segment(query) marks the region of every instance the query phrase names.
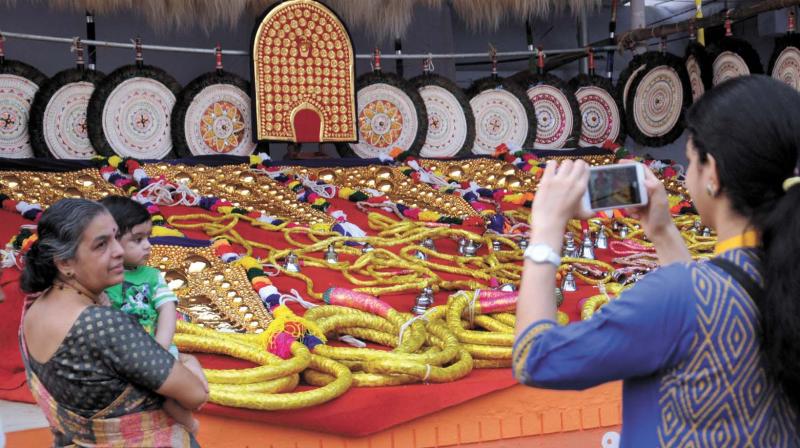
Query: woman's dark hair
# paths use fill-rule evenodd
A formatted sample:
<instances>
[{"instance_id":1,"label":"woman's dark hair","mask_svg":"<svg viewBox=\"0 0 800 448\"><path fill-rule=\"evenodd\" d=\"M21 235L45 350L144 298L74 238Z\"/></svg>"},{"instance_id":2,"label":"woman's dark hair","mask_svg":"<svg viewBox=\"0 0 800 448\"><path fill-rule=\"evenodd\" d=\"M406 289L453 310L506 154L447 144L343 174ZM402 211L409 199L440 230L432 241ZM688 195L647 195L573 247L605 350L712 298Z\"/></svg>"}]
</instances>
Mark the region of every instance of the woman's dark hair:
<instances>
[{"instance_id":1,"label":"woman's dark hair","mask_svg":"<svg viewBox=\"0 0 800 448\"><path fill-rule=\"evenodd\" d=\"M762 350L765 355L768 372L779 381L792 403L800 404L800 269L797 257L800 252L800 185L784 191L782 185L787 178L797 175L798 155L800 148L800 94L791 87L771 78L759 75L742 77L727 81L706 93L687 113L687 126L701 163L707 163L709 153L715 160L721 188L737 213L748 218L752 226L760 232L765 293L754 299L759 309L762 331Z\"/></svg>"},{"instance_id":2,"label":"woman's dark hair","mask_svg":"<svg viewBox=\"0 0 800 448\"><path fill-rule=\"evenodd\" d=\"M41 292L52 286L58 272L55 260L69 260L74 258L84 232L94 218L99 214L108 213L104 206L94 201L82 199L62 199L45 210L41 216L37 226L37 240L29 249L24 258L24 267L21 279L21 290L30 293Z\"/></svg>"},{"instance_id":3,"label":"woman's dark hair","mask_svg":"<svg viewBox=\"0 0 800 448\"><path fill-rule=\"evenodd\" d=\"M145 206L127 197L119 196L107 196L99 201L111 214L115 220L119 230L119 235L124 235L132 230L134 226L151 221L151 216Z\"/></svg>"}]
</instances>

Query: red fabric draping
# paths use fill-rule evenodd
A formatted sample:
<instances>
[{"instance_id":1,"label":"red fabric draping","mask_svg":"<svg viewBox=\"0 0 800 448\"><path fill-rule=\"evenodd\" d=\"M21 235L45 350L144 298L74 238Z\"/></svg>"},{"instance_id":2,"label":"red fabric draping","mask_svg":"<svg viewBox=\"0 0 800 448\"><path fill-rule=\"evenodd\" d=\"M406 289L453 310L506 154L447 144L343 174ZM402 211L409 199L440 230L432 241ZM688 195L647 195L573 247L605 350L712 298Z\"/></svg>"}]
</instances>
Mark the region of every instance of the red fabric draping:
<instances>
[{"instance_id":1,"label":"red fabric draping","mask_svg":"<svg viewBox=\"0 0 800 448\"><path fill-rule=\"evenodd\" d=\"M292 411L270 412L231 408L210 404L201 412L217 415L258 421L348 436L361 436L374 433L390 427L516 384L509 369L474 370L464 379L449 384L427 384L374 388L352 388L345 395L328 403L311 408ZM0 339L5 342L0 346L0 399L33 402L27 388L17 342L17 332L23 297L18 285L19 271L7 268L0 279L7 299L0 306ZM303 272L314 279L314 291L321 292L329 287L347 285L343 277L337 273L317 268L306 268ZM278 248L288 247L282 236L273 235L246 224L239 224L236 229L246 238L266 242ZM18 232L20 224L31 223L14 213L0 211L0 241L5 242ZM579 299L597 293L586 285L576 293L566 294L563 309L573 321L580 318ZM354 204L334 197L332 204L347 213L351 221L369 233L366 215L358 210ZM206 368L247 367L248 363L220 356L201 355L200 360ZM414 303L414 294L398 294L381 297L399 310L408 310ZM285 291L295 288L305 296L305 283L288 277L277 277L273 279L280 290ZM162 207L165 216L199 213L198 208L176 207ZM440 240L436 242L438 250L449 253L456 253L456 241ZM436 304L446 303L447 292L436 293ZM205 235L198 231L186 231L187 236L206 239ZM445 279L457 279L456 275L442 274ZM478 255L485 253L485 246Z\"/></svg>"}]
</instances>

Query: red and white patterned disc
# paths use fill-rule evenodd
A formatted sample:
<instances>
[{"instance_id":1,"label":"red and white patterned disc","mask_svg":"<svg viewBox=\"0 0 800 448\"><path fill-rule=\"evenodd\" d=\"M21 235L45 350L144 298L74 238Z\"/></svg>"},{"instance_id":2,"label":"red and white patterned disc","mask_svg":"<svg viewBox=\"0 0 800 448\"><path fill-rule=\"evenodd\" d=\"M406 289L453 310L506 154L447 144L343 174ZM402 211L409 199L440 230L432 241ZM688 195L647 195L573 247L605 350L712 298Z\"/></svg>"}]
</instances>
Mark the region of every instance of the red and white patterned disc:
<instances>
[{"instance_id":1,"label":"red and white patterned disc","mask_svg":"<svg viewBox=\"0 0 800 448\"><path fill-rule=\"evenodd\" d=\"M13 158L29 158L34 156L28 131L28 125L30 109L34 96L38 89L38 85L24 77L8 74L0 74L0 157Z\"/></svg>"},{"instance_id":2,"label":"red and white patterned disc","mask_svg":"<svg viewBox=\"0 0 800 448\"><path fill-rule=\"evenodd\" d=\"M528 135L528 116L524 105L516 96L504 89L489 89L481 92L470 100L476 122L476 135L475 142L472 152L476 154L493 154L499 144L512 143L518 147L522 147Z\"/></svg>"},{"instance_id":3,"label":"red and white patterned disc","mask_svg":"<svg viewBox=\"0 0 800 448\"><path fill-rule=\"evenodd\" d=\"M376 158L379 154L386 153L396 147L400 148L404 151L409 150L414 143L419 126L416 110L412 100L404 91L394 86L383 83L374 83L360 89L357 94L359 137L359 143L349 145L360 158Z\"/></svg>"},{"instance_id":4,"label":"red and white patterned disc","mask_svg":"<svg viewBox=\"0 0 800 448\"><path fill-rule=\"evenodd\" d=\"M771 74L773 78L780 80L784 82L797 90L800 90L800 51L797 47L791 46L787 46L780 54L776 60Z\"/></svg>"},{"instance_id":5,"label":"red and white patterned disc","mask_svg":"<svg viewBox=\"0 0 800 448\"><path fill-rule=\"evenodd\" d=\"M609 92L599 86L587 86L579 88L576 92L576 96L579 106L582 119L579 146L583 147L603 145L607 140L616 141L620 134L621 126L621 116L616 102Z\"/></svg>"},{"instance_id":6,"label":"red and white patterned disc","mask_svg":"<svg viewBox=\"0 0 800 448\"><path fill-rule=\"evenodd\" d=\"M252 128L250 110L251 101L249 95L239 88L230 84L214 84L203 89L195 96L188 108L184 120L184 130L187 146L193 155L215 155L224 154L242 156L251 154L256 145L252 139Z\"/></svg>"},{"instance_id":7,"label":"red and white patterned disc","mask_svg":"<svg viewBox=\"0 0 800 448\"><path fill-rule=\"evenodd\" d=\"M103 132L109 144L118 155L142 159L162 159L173 149L170 131L170 115L176 99L172 91L159 81L143 77L135 77L124 81L115 87L106 100L102 113Z\"/></svg>"},{"instance_id":8,"label":"red and white patterned disc","mask_svg":"<svg viewBox=\"0 0 800 448\"><path fill-rule=\"evenodd\" d=\"M449 91L442 87L434 85L427 85L418 89L424 101L428 118L428 130L425 143L420 151L420 156L432 158L443 158L455 156L463 147L467 138L467 128L466 115L457 98Z\"/></svg>"},{"instance_id":9,"label":"red and white patterned disc","mask_svg":"<svg viewBox=\"0 0 800 448\"><path fill-rule=\"evenodd\" d=\"M567 97L557 87L541 84L527 89L527 95L534 105L537 121L537 131L535 143L535 149L562 149L572 133L574 125L572 111Z\"/></svg>"},{"instance_id":10,"label":"red and white patterned disc","mask_svg":"<svg viewBox=\"0 0 800 448\"><path fill-rule=\"evenodd\" d=\"M705 87L702 78L701 69L697 60L693 55L689 55L686 60L685 64L690 82L692 93L693 101L695 101L701 97L705 92Z\"/></svg>"},{"instance_id":11,"label":"red and white patterned disc","mask_svg":"<svg viewBox=\"0 0 800 448\"><path fill-rule=\"evenodd\" d=\"M736 77L749 75L750 71L744 59L735 52L728 51L724 51L716 57L713 63L713 78L712 85L715 86L725 81Z\"/></svg>"},{"instance_id":12,"label":"red and white patterned disc","mask_svg":"<svg viewBox=\"0 0 800 448\"><path fill-rule=\"evenodd\" d=\"M677 125L680 118L683 106L683 88L679 75L676 70L669 66L663 65L654 68L644 74L635 92L632 106L635 124L642 133L649 137L660 137L666 135Z\"/></svg>"},{"instance_id":13,"label":"red and white patterned disc","mask_svg":"<svg viewBox=\"0 0 800 448\"><path fill-rule=\"evenodd\" d=\"M92 83L83 81L69 83L60 88L53 94L44 111L42 127L45 141L52 155L59 159L91 159L96 153L90 141L87 129L87 110L90 98L95 88Z\"/></svg>"}]
</instances>

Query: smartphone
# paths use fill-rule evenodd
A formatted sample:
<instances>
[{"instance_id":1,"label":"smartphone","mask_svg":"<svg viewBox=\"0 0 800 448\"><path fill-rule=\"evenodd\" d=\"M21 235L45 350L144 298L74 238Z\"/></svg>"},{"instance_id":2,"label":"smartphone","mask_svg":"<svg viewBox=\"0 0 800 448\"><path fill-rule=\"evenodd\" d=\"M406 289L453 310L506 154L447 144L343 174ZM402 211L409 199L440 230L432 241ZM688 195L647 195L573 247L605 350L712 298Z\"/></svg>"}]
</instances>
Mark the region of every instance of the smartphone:
<instances>
[{"instance_id":1,"label":"smartphone","mask_svg":"<svg viewBox=\"0 0 800 448\"><path fill-rule=\"evenodd\" d=\"M582 202L584 210L596 211L642 206L647 204L648 198L645 183L645 167L639 163L633 164L619 164L590 167L590 172L587 191L584 195Z\"/></svg>"}]
</instances>

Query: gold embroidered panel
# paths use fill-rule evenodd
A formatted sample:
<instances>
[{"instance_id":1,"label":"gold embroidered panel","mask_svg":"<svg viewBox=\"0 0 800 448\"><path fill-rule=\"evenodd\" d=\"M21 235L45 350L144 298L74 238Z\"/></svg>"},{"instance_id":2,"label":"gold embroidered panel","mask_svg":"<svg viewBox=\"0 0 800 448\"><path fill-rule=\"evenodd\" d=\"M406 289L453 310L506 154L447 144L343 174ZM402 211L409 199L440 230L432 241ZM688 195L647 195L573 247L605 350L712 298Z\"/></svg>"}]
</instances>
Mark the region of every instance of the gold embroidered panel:
<instances>
[{"instance_id":1,"label":"gold embroidered panel","mask_svg":"<svg viewBox=\"0 0 800 448\"><path fill-rule=\"evenodd\" d=\"M354 51L349 34L340 19L327 7L313 0L288 0L277 5L267 12L256 30L252 43L253 74L257 140L338 142L340 141L357 141L354 62ZM309 123L316 115L320 123Z\"/></svg>"}]
</instances>

